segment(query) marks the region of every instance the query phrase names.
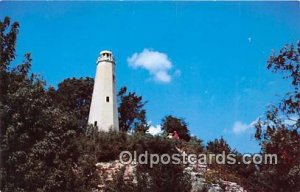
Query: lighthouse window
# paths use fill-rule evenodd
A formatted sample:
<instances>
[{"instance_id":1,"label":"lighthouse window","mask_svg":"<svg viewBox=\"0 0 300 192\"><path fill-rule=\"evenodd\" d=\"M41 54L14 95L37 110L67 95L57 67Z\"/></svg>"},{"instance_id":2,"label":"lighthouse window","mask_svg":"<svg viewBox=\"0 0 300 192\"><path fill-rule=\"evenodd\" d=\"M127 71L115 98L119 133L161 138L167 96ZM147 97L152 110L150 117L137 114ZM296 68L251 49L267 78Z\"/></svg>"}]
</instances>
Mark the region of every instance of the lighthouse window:
<instances>
[{"instance_id":1,"label":"lighthouse window","mask_svg":"<svg viewBox=\"0 0 300 192\"><path fill-rule=\"evenodd\" d=\"M95 121L94 124L94 126L97 126L97 121Z\"/></svg>"},{"instance_id":2,"label":"lighthouse window","mask_svg":"<svg viewBox=\"0 0 300 192\"><path fill-rule=\"evenodd\" d=\"M106 102L109 102L109 97L107 96L106 98Z\"/></svg>"}]
</instances>

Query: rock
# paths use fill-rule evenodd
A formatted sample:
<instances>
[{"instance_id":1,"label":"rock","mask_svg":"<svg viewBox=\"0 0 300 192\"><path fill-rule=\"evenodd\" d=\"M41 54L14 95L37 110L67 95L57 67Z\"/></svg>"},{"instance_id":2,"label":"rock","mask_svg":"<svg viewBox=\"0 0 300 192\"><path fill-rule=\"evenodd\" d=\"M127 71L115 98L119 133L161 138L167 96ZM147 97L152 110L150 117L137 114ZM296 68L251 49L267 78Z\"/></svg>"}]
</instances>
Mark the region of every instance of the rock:
<instances>
[{"instance_id":1,"label":"rock","mask_svg":"<svg viewBox=\"0 0 300 192\"><path fill-rule=\"evenodd\" d=\"M209 188L208 192L223 192L223 190L218 184L214 184Z\"/></svg>"},{"instance_id":2,"label":"rock","mask_svg":"<svg viewBox=\"0 0 300 192\"><path fill-rule=\"evenodd\" d=\"M207 191L210 192L248 192L245 190L235 182L225 181L220 179L220 184L211 184L207 183L204 177L205 172L209 171L208 166L205 164L195 163L197 164L187 164L184 170L184 172L189 174L191 177L191 183L192 187L191 192ZM117 160L109 162L99 162L96 164L97 170L98 168L99 176L104 180L104 184L98 186L100 190L105 188L105 185L113 180L113 176L119 172L121 168L125 166L125 169L123 179L125 182L129 182L138 183L135 175L136 169L136 162L128 165L124 165ZM223 190L220 185L224 186ZM183 150L182 153L186 153Z\"/></svg>"}]
</instances>

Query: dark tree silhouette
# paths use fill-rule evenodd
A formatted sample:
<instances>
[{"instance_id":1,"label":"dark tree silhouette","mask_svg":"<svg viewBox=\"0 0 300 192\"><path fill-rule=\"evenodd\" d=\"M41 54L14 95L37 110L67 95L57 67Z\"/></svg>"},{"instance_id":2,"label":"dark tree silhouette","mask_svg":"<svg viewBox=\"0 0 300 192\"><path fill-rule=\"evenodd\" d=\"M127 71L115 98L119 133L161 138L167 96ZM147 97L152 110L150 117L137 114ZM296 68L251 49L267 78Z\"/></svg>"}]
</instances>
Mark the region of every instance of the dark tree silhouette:
<instances>
[{"instance_id":1,"label":"dark tree silhouette","mask_svg":"<svg viewBox=\"0 0 300 192\"><path fill-rule=\"evenodd\" d=\"M299 90L300 80L300 41L296 46L292 45L288 45L281 49L277 56L275 53L270 57L267 67L275 73L282 73L285 79L291 79L291 91L286 94L279 104L270 106L266 113L265 118L259 120L256 126L256 131L255 138L260 142L262 153L278 154L278 165L262 165L260 168L260 181L266 186L268 191L300 191L300 137L299 133L300 121L300 94Z\"/></svg>"},{"instance_id":2,"label":"dark tree silhouette","mask_svg":"<svg viewBox=\"0 0 300 192\"><path fill-rule=\"evenodd\" d=\"M76 126L73 122L74 117L65 111L57 107L45 88L45 82L36 75L31 73L30 74L31 62L30 54L25 54L24 61L20 64L10 70L10 65L15 57L15 52L16 40L19 24L15 23L10 24L10 20L7 16L4 21L0 21L0 41L1 47L0 51L1 87L0 113L1 123L1 158L0 169L1 175L0 186L0 190L5 192L18 191L90 191L96 186L96 182L98 178L96 174L95 163L93 156L86 156L85 152L79 148L77 142L81 138L75 138L75 134Z\"/></svg>"},{"instance_id":3,"label":"dark tree silhouette","mask_svg":"<svg viewBox=\"0 0 300 192\"><path fill-rule=\"evenodd\" d=\"M188 127L186 122L183 119L179 118L169 115L163 118L161 126L162 126L162 130L167 134L171 133L175 133L173 132L176 131L180 138L181 139L186 140L184 141L189 141L191 137L189 133Z\"/></svg>"},{"instance_id":4,"label":"dark tree silhouette","mask_svg":"<svg viewBox=\"0 0 300 192\"><path fill-rule=\"evenodd\" d=\"M81 132L85 132L88 119L93 89L94 80L89 77L84 78L70 78L66 79L58 85L58 90L52 89L54 88L49 89L49 93L55 102L61 109L73 114L78 127L77 131Z\"/></svg>"},{"instance_id":5,"label":"dark tree silhouette","mask_svg":"<svg viewBox=\"0 0 300 192\"><path fill-rule=\"evenodd\" d=\"M122 87L119 92L118 95L119 105L118 109L119 115L119 126L121 131L129 131L134 130L137 132L145 133L149 128L149 125L147 124L146 117L146 111L143 106L147 103L143 101L141 96L137 96L135 92L127 92L127 88L126 87Z\"/></svg>"}]
</instances>

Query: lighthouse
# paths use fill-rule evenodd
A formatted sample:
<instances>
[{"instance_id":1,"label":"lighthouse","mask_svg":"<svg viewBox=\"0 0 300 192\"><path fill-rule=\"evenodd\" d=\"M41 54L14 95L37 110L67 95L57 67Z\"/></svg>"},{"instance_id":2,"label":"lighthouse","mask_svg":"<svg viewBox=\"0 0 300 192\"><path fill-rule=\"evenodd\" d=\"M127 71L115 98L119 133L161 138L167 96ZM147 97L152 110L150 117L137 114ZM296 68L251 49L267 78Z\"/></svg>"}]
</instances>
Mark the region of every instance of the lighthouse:
<instances>
[{"instance_id":1,"label":"lighthouse","mask_svg":"<svg viewBox=\"0 0 300 192\"><path fill-rule=\"evenodd\" d=\"M106 51L101 51L96 63L97 65L93 91L88 123L92 124L98 127L98 131L104 131L108 132L110 130L119 131L119 127L117 107L116 88L116 79L115 70L116 64L112 52L105 50Z\"/></svg>"}]
</instances>

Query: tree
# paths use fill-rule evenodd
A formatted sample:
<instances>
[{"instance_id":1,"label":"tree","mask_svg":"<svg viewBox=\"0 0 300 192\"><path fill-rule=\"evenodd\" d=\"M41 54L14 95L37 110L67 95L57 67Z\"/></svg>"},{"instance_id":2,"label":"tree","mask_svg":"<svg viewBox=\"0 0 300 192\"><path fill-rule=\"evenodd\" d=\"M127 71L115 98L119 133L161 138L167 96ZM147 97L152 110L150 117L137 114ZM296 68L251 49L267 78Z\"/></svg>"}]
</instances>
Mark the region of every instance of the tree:
<instances>
[{"instance_id":1,"label":"tree","mask_svg":"<svg viewBox=\"0 0 300 192\"><path fill-rule=\"evenodd\" d=\"M196 137L197 136L192 136L189 141L185 144L184 145L184 149L188 154L193 153L195 154L202 153L205 147L203 143L203 140Z\"/></svg>"},{"instance_id":2,"label":"tree","mask_svg":"<svg viewBox=\"0 0 300 192\"><path fill-rule=\"evenodd\" d=\"M180 138L181 139L186 140L184 141L189 141L191 137L189 133L188 127L186 122L183 119L179 118L169 115L167 117L166 115L162 121L161 126L163 131L167 134L172 133L175 131L176 131Z\"/></svg>"},{"instance_id":3,"label":"tree","mask_svg":"<svg viewBox=\"0 0 300 192\"><path fill-rule=\"evenodd\" d=\"M0 94L1 110L3 109L3 105L5 104L8 87L8 74L9 76L8 70L10 62L14 59L15 59L15 51L17 36L17 34L19 30L19 23L15 22L10 25L10 18L6 17L5 17L3 21L0 22L0 71ZM1 134L2 136L4 131L5 132L4 128L8 126L5 126L5 122L3 121L4 115L5 114L1 113L1 119L0 124L1 130Z\"/></svg>"},{"instance_id":4,"label":"tree","mask_svg":"<svg viewBox=\"0 0 300 192\"><path fill-rule=\"evenodd\" d=\"M121 131L129 131L134 130L137 132L145 133L149 128L149 125L147 124L146 117L146 111L143 107L147 103L143 101L141 96L137 96L135 92L128 92L127 94L127 89L126 87L122 87L119 92L118 95L119 105L118 109L119 115L119 126Z\"/></svg>"},{"instance_id":5,"label":"tree","mask_svg":"<svg viewBox=\"0 0 300 192\"><path fill-rule=\"evenodd\" d=\"M1 37L0 42L0 51L1 49L0 57L1 67L0 65L1 72L5 72L8 68L8 66L13 59L15 59L15 51L17 36L19 29L19 23L17 22L10 24L10 19L9 17L5 17L3 21L4 22L0 22L0 33Z\"/></svg>"},{"instance_id":6,"label":"tree","mask_svg":"<svg viewBox=\"0 0 300 192\"><path fill-rule=\"evenodd\" d=\"M69 78L62 81L64 82L59 83L57 91L56 89L50 89L49 93L52 97L55 102L61 109L66 111L72 114L76 120L79 133L80 132L85 132L88 119L93 89L94 80L90 77L82 78L76 79L78 78Z\"/></svg>"},{"instance_id":7,"label":"tree","mask_svg":"<svg viewBox=\"0 0 300 192\"><path fill-rule=\"evenodd\" d=\"M96 175L94 158L85 156L85 152L80 150L75 142L81 138L75 138L76 125L73 118L66 112L56 106L45 88L45 82L40 79L37 75L30 73L31 63L31 59L30 54L26 54L23 62L10 70L9 66L15 57L16 38L19 24L14 23L10 26L10 19L6 17L3 22L0 22L1 34L1 61L0 65L1 71L1 78L5 84L1 84L0 116L1 118L1 163L0 167L1 175L0 187L1 191L83 191L90 190L95 187Z\"/></svg>"},{"instance_id":8,"label":"tree","mask_svg":"<svg viewBox=\"0 0 300 192\"><path fill-rule=\"evenodd\" d=\"M216 139L213 141L209 141L207 144L206 148L209 152L217 154L222 154L223 150L225 153L225 154L229 154L231 151L231 149L229 145L223 137L219 138L221 139Z\"/></svg>"},{"instance_id":9,"label":"tree","mask_svg":"<svg viewBox=\"0 0 300 192\"><path fill-rule=\"evenodd\" d=\"M275 73L283 73L285 79L291 79L291 91L287 93L278 105L271 105L266 112L266 115L264 119L260 119L256 125L256 131L255 138L260 142L262 153L266 153L277 154L278 160L278 165L262 165L260 174L262 183L268 188L268 191L299 191L300 189L300 140L299 130L300 124L300 94L299 90L300 80L300 40L297 46L292 45L288 45L281 49L278 55L274 53L269 57L267 68L271 70Z\"/></svg>"}]
</instances>

